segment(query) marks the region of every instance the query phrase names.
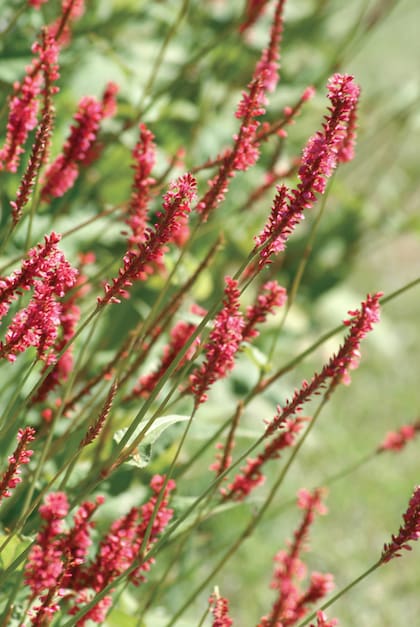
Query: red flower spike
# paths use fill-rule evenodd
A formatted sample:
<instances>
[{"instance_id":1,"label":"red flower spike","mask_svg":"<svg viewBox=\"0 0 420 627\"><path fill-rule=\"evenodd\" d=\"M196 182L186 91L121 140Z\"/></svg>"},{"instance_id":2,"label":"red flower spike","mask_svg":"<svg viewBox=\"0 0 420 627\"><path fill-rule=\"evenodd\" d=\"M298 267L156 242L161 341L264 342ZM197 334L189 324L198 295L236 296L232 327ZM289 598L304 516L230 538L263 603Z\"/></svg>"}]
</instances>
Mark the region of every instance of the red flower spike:
<instances>
[{"instance_id":1,"label":"red flower spike","mask_svg":"<svg viewBox=\"0 0 420 627\"><path fill-rule=\"evenodd\" d=\"M47 169L44 178L44 184L41 191L41 196L44 201L48 201L52 197L61 197L66 191L72 187L79 174L79 167L88 156L89 150L96 139L100 122L104 116L103 104L92 97L83 97L80 101L74 117L75 124L71 126L70 134L63 147L63 151Z\"/></svg>"},{"instance_id":2,"label":"red flower spike","mask_svg":"<svg viewBox=\"0 0 420 627\"><path fill-rule=\"evenodd\" d=\"M383 293L380 292L372 296L368 294L366 300L362 302L360 310L349 311L351 318L343 322L350 329L342 345L337 353L331 357L320 373L316 373L308 384L305 380L300 389L296 391L292 399L283 406L278 407L277 414L266 428L266 436L273 434L279 426L283 425L285 419L301 411L303 404L314 394L325 388L326 384L330 378L336 385L340 382L349 383L349 370L357 367L360 354L359 350L361 341L373 328L373 324L379 322L379 300Z\"/></svg>"},{"instance_id":3,"label":"red flower spike","mask_svg":"<svg viewBox=\"0 0 420 627\"><path fill-rule=\"evenodd\" d=\"M70 28L72 22L80 18L83 14L85 10L85 4L84 0L62 0L61 15L55 22L48 27L50 34L58 41L61 46L67 45L71 38L71 32Z\"/></svg>"},{"instance_id":4,"label":"red flower spike","mask_svg":"<svg viewBox=\"0 0 420 627\"><path fill-rule=\"evenodd\" d=\"M279 54L278 49L281 40L282 26L282 16L284 0L280 0L277 4L271 32L270 42L268 48L264 50L254 72L252 80L243 94L235 114L237 118L242 120L238 134L234 135L235 142L232 149L227 150L224 155L218 172L214 178L209 181L209 189L197 205L197 211L201 214L203 222L207 220L210 212L220 204L224 198L228 188L229 179L233 177L237 171L244 171L255 164L259 156L259 145L257 130L260 124L256 119L265 113L266 98L265 91L273 91L278 81L278 62Z\"/></svg>"},{"instance_id":5,"label":"red flower spike","mask_svg":"<svg viewBox=\"0 0 420 627\"><path fill-rule=\"evenodd\" d=\"M403 516L404 524L401 526L397 535L392 535L392 542L384 545L383 551L381 557L381 562L385 563L396 557L400 557L402 549L411 550L409 542L416 541L420 538L420 486L417 486L414 491L409 503L407 510Z\"/></svg>"},{"instance_id":6,"label":"red flower spike","mask_svg":"<svg viewBox=\"0 0 420 627\"><path fill-rule=\"evenodd\" d=\"M78 275L75 283L75 287L68 298L61 303L59 330L59 336L54 344L52 348L54 354L58 355L65 346L74 336L78 322L80 318L80 308L76 303L90 288L86 283L87 277L84 273L84 265L95 262L94 256L88 253L80 256L80 262L78 268ZM49 393L67 379L73 367L73 344L60 357L35 394L32 398L33 403L45 401ZM42 372L45 372L47 365Z\"/></svg>"},{"instance_id":7,"label":"red flower spike","mask_svg":"<svg viewBox=\"0 0 420 627\"><path fill-rule=\"evenodd\" d=\"M73 520L73 526L68 530L63 530L63 519L68 515L69 505L66 495L61 492L49 494L38 511L45 522L41 530L37 535L36 543L30 551L25 569L25 582L31 589L34 601L37 596L40 604L33 606L31 621L34 625L44 625L46 620L60 609L59 604L60 598L79 591L80 587L86 586L85 563L88 557L88 550L92 543L89 533L95 524L90 520L96 510L104 501L104 497L98 496L94 502L84 502L75 513Z\"/></svg>"},{"instance_id":8,"label":"red flower spike","mask_svg":"<svg viewBox=\"0 0 420 627\"><path fill-rule=\"evenodd\" d=\"M162 263L163 256L166 251L166 244L173 240L182 225L185 218L190 212L190 205L196 194L196 180L189 174L185 174L170 184L169 189L163 200L163 210L158 213L154 228L147 227L145 241L141 244L138 251L128 251L125 256L123 268L120 269L118 277L114 279L112 284L106 283L104 287L106 295L98 299L98 303L101 307L109 302L120 303L120 296L127 299L129 295L127 289L137 280L145 280L150 272L152 263Z\"/></svg>"},{"instance_id":9,"label":"red flower spike","mask_svg":"<svg viewBox=\"0 0 420 627\"><path fill-rule=\"evenodd\" d=\"M14 95L10 98L6 138L4 146L0 151L0 171L4 169L13 172L17 171L20 161L20 156L24 151L23 147L30 132L36 127L38 122L39 96L44 93L46 89L51 89L51 93L57 92L57 87L46 87L46 81L49 85L59 78L57 61L59 52L59 48L53 37L44 31L40 42L36 42L31 49L35 56L31 65L26 68L26 75L22 82L14 83Z\"/></svg>"},{"instance_id":10,"label":"red flower spike","mask_svg":"<svg viewBox=\"0 0 420 627\"><path fill-rule=\"evenodd\" d=\"M334 585L332 575L313 572L311 576L308 591L300 592L298 582L304 578L306 572L306 568L299 556L307 548L306 544L309 530L315 519L315 513L326 514L326 509L322 501L323 489L316 489L312 494L306 490L300 490L298 497L298 506L304 510L303 520L294 534L294 540L290 543L287 551L279 551L275 557L277 565L275 570L271 587L278 591L278 596L269 615L262 617L258 627L275 627L279 625L286 627L295 624L308 613L308 605L318 601L330 592Z\"/></svg>"},{"instance_id":11,"label":"red flower spike","mask_svg":"<svg viewBox=\"0 0 420 627\"><path fill-rule=\"evenodd\" d=\"M115 82L110 81L106 86L105 90L102 97L102 112L103 118L111 117L115 115L117 108L116 96L119 91L119 87Z\"/></svg>"},{"instance_id":12,"label":"red flower spike","mask_svg":"<svg viewBox=\"0 0 420 627\"><path fill-rule=\"evenodd\" d=\"M227 599L223 597L222 598L216 589L216 592L210 596L209 600L209 604L212 609L213 619L212 627L231 627L233 624L233 620L228 616L229 608L229 604Z\"/></svg>"},{"instance_id":13,"label":"red flower spike","mask_svg":"<svg viewBox=\"0 0 420 627\"><path fill-rule=\"evenodd\" d=\"M28 444L35 439L36 431L32 427L27 427L23 429L19 429L17 436L18 444L13 454L8 457L8 469L4 472L0 482L0 503L3 498L7 498L11 496L10 490L14 489L23 480L20 478L21 470L21 466L29 463L33 452L32 450L28 450Z\"/></svg>"},{"instance_id":14,"label":"red flower spike","mask_svg":"<svg viewBox=\"0 0 420 627\"><path fill-rule=\"evenodd\" d=\"M263 76L264 89L271 92L275 91L279 78L279 50L281 42L283 27L283 15L285 0L278 0L271 28L271 33L269 46L263 52L260 60L257 64L254 76Z\"/></svg>"},{"instance_id":15,"label":"red flower spike","mask_svg":"<svg viewBox=\"0 0 420 627\"><path fill-rule=\"evenodd\" d=\"M37 541L30 551L25 569L25 584L29 586L34 596L38 595L47 590L54 587L62 575L63 570L61 534L62 530L62 522L68 513L69 507L66 495L61 492L48 494L44 503L39 509L40 516L45 522L41 530L37 535Z\"/></svg>"},{"instance_id":16,"label":"red flower spike","mask_svg":"<svg viewBox=\"0 0 420 627\"><path fill-rule=\"evenodd\" d=\"M144 242L146 238L147 212L148 205L150 198L150 189L155 181L150 175L156 161L156 147L154 141L154 136L152 132L148 130L145 124L140 124L139 129L140 137L132 153L134 163L133 167L134 171L134 178L128 210L129 215L125 222L131 229L132 233L128 239L131 249Z\"/></svg>"},{"instance_id":17,"label":"red flower spike","mask_svg":"<svg viewBox=\"0 0 420 627\"><path fill-rule=\"evenodd\" d=\"M247 308L245 319L245 324L242 335L242 341L247 341L259 335L258 330L254 327L258 324L264 323L268 315L273 313L275 308L283 306L286 302L287 296L286 290L275 281L269 281L264 284L258 296L255 304Z\"/></svg>"},{"instance_id":18,"label":"red flower spike","mask_svg":"<svg viewBox=\"0 0 420 627\"><path fill-rule=\"evenodd\" d=\"M134 563L138 556L146 532L165 481L164 476L156 475L152 478L150 485L154 495L141 507L134 507L124 516L114 522L111 526L110 530L100 543L97 556L88 566L78 565L72 572L72 587L77 593L74 604L68 613L75 614L100 591ZM167 484L152 526L151 533L147 544L146 551L156 542L157 538L172 518L173 511L167 507L171 491L175 488L175 482L171 479ZM78 543L77 539L82 533L82 544L83 560L90 541L86 533L87 528L86 521L90 515L92 504L83 504L89 506L87 510L79 511L79 516L75 522L74 531L69 533L69 539L73 533L71 547L77 550ZM105 597L86 613L78 624L83 625L88 619L101 623L105 620L106 613L112 603L110 597ZM130 581L136 585L140 584L145 578L144 573L150 569L153 559L146 561L130 574ZM73 556L78 559L77 553Z\"/></svg>"},{"instance_id":19,"label":"red flower spike","mask_svg":"<svg viewBox=\"0 0 420 627\"><path fill-rule=\"evenodd\" d=\"M265 10L268 0L247 0L246 4L245 13L245 17L243 23L240 25L239 30L242 33L249 29L258 19L262 15Z\"/></svg>"},{"instance_id":20,"label":"red flower spike","mask_svg":"<svg viewBox=\"0 0 420 627\"><path fill-rule=\"evenodd\" d=\"M325 190L327 177L330 177L338 162L349 158L354 134L354 114L360 91L350 75L335 74L328 82L328 96L331 102L330 113L325 119L322 131L318 131L308 142L304 150L298 173L300 182L295 190L290 191L283 185L278 187L278 192L274 202L268 222L262 233L255 238L259 256L259 269L270 263L270 256L284 250L286 242L298 223L303 219L304 210L312 207L316 199L316 193L322 194Z\"/></svg>"},{"instance_id":21,"label":"red flower spike","mask_svg":"<svg viewBox=\"0 0 420 627\"><path fill-rule=\"evenodd\" d=\"M403 450L409 441L413 439L420 430L420 420L415 421L417 422L403 426L397 431L387 433L384 440L381 445L377 448L377 452L379 453L387 450L397 452Z\"/></svg>"},{"instance_id":22,"label":"red flower spike","mask_svg":"<svg viewBox=\"0 0 420 627\"><path fill-rule=\"evenodd\" d=\"M235 355L241 343L244 324L243 316L239 311L239 301L240 293L238 289L238 282L229 277L225 277L225 296L222 309L216 316L213 329L210 334L209 339L204 349L206 354L204 363L193 371L190 377L190 385L186 390L194 395L196 405L205 402L207 398L206 392L213 383L227 375L229 371L233 369Z\"/></svg>"},{"instance_id":23,"label":"red flower spike","mask_svg":"<svg viewBox=\"0 0 420 627\"><path fill-rule=\"evenodd\" d=\"M35 140L27 167L16 194L16 200L10 202L12 210L12 218L14 227L20 221L24 207L28 202L38 174L43 161L47 152L53 118L51 111L47 110L44 114L37 132Z\"/></svg>"},{"instance_id":24,"label":"red flower spike","mask_svg":"<svg viewBox=\"0 0 420 627\"><path fill-rule=\"evenodd\" d=\"M6 333L6 342L0 342L0 356L5 356L9 361L14 361L19 353L24 351L30 346L35 346L38 351L38 357L48 364L54 360L54 356L50 351L54 344L57 336L57 330L60 323L61 305L56 299L63 297L74 284L78 272L70 266L63 254L57 247L61 237L53 233L45 238L45 244L30 250L20 272L13 273L10 277L0 280L0 318L6 314L12 301L16 299L22 289L27 290L33 287L34 291L33 296L27 307L16 313Z\"/></svg>"},{"instance_id":25,"label":"red flower spike","mask_svg":"<svg viewBox=\"0 0 420 627\"><path fill-rule=\"evenodd\" d=\"M255 458L249 458L246 464L236 476L227 489L222 488L220 491L224 501L231 499L238 501L242 500L248 496L252 490L264 483L265 479L261 469L267 461L279 458L281 451L294 445L297 436L303 427L306 419L302 417L298 417L293 420L285 418L283 422L279 425L280 434L271 440L265 447L263 451Z\"/></svg>"}]
</instances>

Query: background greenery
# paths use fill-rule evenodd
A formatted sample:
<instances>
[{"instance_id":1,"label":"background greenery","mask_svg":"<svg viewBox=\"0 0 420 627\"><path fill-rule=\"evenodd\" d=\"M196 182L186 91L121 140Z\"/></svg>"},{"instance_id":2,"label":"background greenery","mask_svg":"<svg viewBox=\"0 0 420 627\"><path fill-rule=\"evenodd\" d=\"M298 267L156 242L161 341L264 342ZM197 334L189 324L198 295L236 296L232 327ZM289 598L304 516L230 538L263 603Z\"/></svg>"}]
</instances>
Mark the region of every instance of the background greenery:
<instances>
[{"instance_id":1,"label":"background greenery","mask_svg":"<svg viewBox=\"0 0 420 627\"><path fill-rule=\"evenodd\" d=\"M353 73L363 88L356 160L342 168L335 177L306 272L276 349L275 364L283 364L336 324L370 291L382 290L387 294L417 276L419 267L419 182L418 135L420 127L417 26L420 22L420 5L414 0L345 3L340 0L291 0L287 1L280 86L270 100L268 119L276 120L285 105L293 104L307 85L317 85L317 94L290 129L288 139L264 146L262 159L254 169L236 177L224 206L185 264L192 263L205 242L223 229L226 252L198 284L194 296L205 306L231 266L236 267L265 218L273 192L248 209L243 208L250 193L261 183L267 167L275 159L287 168L319 125L326 106L325 81L335 68ZM104 209L125 201L131 184L130 150L136 140L136 123L144 120L155 134L159 149L157 175L164 175L171 157L185 149L185 162L171 171L171 177L218 154L228 144L238 125L232 113L262 48L267 42L270 13L263 17L245 40L236 32L244 2L162 0L149 3L132 0L89 1L85 18L75 24L72 44L63 52L53 153L59 152L78 98L87 94L100 95L108 79L120 84L118 118L107 122L103 138L107 147L100 161L84 175L63 199L55 200L35 224L40 239L51 226L60 233ZM236 625L252 626L269 609L273 596L269 588L273 555L284 545L299 517L296 511L283 505L301 488L321 484L326 476L360 459L378 445L386 431L415 419L419 410L418 364L420 303L416 289L384 307L381 325L364 345L361 368L354 373L352 387L338 390L316 427L273 510L214 582L229 599ZM397 530L413 486L419 482L418 446L415 442L401 455L385 454L332 486L328 500L329 514L314 525L309 567L333 573L340 588L377 559L384 541ZM387 565L330 610L346 626L382 627L417 623L419 610L418 549ZM263 498L264 489L247 504L231 510L204 524L168 581L168 588L146 625L162 625L196 584L207 574L223 540L228 543ZM50 1L41 13L22 10L14 27L10 21L24 2L2 2L0 84L3 102L30 59L29 48L41 24L56 14L56 4ZM227 417L227 410L257 377L257 368L245 354L232 378L217 385L193 430L190 446L193 450ZM260 431L263 419L327 358L339 340L333 339L246 409L243 433ZM107 218L63 241L68 254L95 249L99 267L119 258L124 246L119 218ZM145 295L112 312L115 335L95 358L104 361L120 331L134 322L162 285L157 277ZM286 287L292 281L316 212L295 233L280 266L270 270ZM114 511L138 500L142 491L129 469L118 474L108 490L115 496L101 515L100 525ZM146 597L147 586L124 592L107 625L131 625ZM206 477L209 459L190 471L188 497L196 494ZM210 589L177 625L184 627L197 624ZM16 177L6 174L0 194L4 209L16 191ZM150 474L165 468L164 441L161 456L156 450ZM280 321L272 320L270 333L261 339L260 350L266 351ZM158 68L155 64L163 42L178 21ZM158 563L150 578L151 586L164 565ZM23 231L15 238L16 253L21 252ZM203 172L199 181L204 184L209 172ZM3 126L6 119L6 105L2 111ZM9 218L4 210L1 225Z\"/></svg>"}]
</instances>

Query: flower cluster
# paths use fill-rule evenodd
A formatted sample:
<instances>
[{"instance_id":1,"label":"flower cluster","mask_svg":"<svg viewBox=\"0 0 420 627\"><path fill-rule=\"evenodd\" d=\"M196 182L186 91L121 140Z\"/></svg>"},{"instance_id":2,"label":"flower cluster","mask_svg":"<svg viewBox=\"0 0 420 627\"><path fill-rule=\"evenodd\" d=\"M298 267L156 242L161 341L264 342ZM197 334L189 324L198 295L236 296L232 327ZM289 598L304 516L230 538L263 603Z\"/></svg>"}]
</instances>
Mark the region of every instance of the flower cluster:
<instances>
[{"instance_id":1,"label":"flower cluster","mask_svg":"<svg viewBox=\"0 0 420 627\"><path fill-rule=\"evenodd\" d=\"M124 266L120 269L118 277L114 279L112 284L106 283L104 287L106 295L98 299L98 303L101 307L109 302L116 303L120 302L120 297L128 298L129 294L125 288L130 287L137 280L144 280L152 270L151 264L162 262L163 255L166 250L166 244L172 241L183 224L184 219L190 213L190 205L196 194L196 180L189 174L185 174L170 184L169 190L165 195L163 201L163 210L158 213L155 225L146 229L145 238L138 251L128 251L124 257Z\"/></svg>"},{"instance_id":2,"label":"flower cluster","mask_svg":"<svg viewBox=\"0 0 420 627\"><path fill-rule=\"evenodd\" d=\"M61 352L74 336L78 322L80 318L80 308L77 303L82 296L91 289L86 283L87 278L83 271L84 266L94 261L94 256L88 255L80 255L80 262L78 268L78 273L72 292L61 304L61 308L59 314L59 319L60 333L55 342L52 348L55 355L59 356L54 366L38 389L32 399L33 403L45 401L49 393L67 379L73 367L73 346L71 345L60 355Z\"/></svg>"},{"instance_id":3,"label":"flower cluster","mask_svg":"<svg viewBox=\"0 0 420 627\"><path fill-rule=\"evenodd\" d=\"M201 215L203 221L207 220L210 212L220 204L225 197L229 181L237 171L243 171L254 165L259 158L259 144L257 134L257 130L260 124L256 119L265 113L266 97L266 91L273 89L278 79L278 62L279 54L278 49L281 40L282 24L282 16L284 0L278 1L271 33L271 38L268 48L264 50L257 64L252 78L238 105L235 116L242 121L238 133L234 135L234 144L232 148L227 150L222 158L218 173L208 182L209 186L208 190L197 205L197 210Z\"/></svg>"},{"instance_id":4,"label":"flower cluster","mask_svg":"<svg viewBox=\"0 0 420 627\"><path fill-rule=\"evenodd\" d=\"M27 448L29 443L35 439L36 431L31 427L27 427L23 429L19 429L17 437L18 444L13 454L9 456L7 469L4 473L0 481L0 503L2 499L12 496L10 490L15 488L22 480L19 475L21 474L21 466L29 463L33 452Z\"/></svg>"},{"instance_id":5,"label":"flower cluster","mask_svg":"<svg viewBox=\"0 0 420 627\"><path fill-rule=\"evenodd\" d=\"M265 9L267 4L268 0L248 0L246 4L244 20L240 26L240 32L244 32L250 28L258 19Z\"/></svg>"},{"instance_id":6,"label":"flower cluster","mask_svg":"<svg viewBox=\"0 0 420 627\"><path fill-rule=\"evenodd\" d=\"M274 91L279 80L278 67L279 69L279 51L283 28L283 16L285 0L278 0L273 19L271 29L271 34L269 46L264 50L260 59L256 66L255 75L263 76L264 88L271 92Z\"/></svg>"},{"instance_id":7,"label":"flower cluster","mask_svg":"<svg viewBox=\"0 0 420 627\"><path fill-rule=\"evenodd\" d=\"M20 162L20 156L24 151L23 147L30 132L36 127L38 122L39 96L44 93L57 91L50 85L59 78L57 61L59 53L59 47L53 36L44 32L41 41L34 44L32 50L34 57L31 65L27 67L25 76L22 82L15 82L14 91L9 104L9 116L5 143L0 152L0 170L6 169L11 172L16 172Z\"/></svg>"},{"instance_id":8,"label":"flower cluster","mask_svg":"<svg viewBox=\"0 0 420 627\"><path fill-rule=\"evenodd\" d=\"M377 449L378 453L388 450L398 452L404 448L410 440L414 439L416 435L420 430L420 420L418 420L413 423L404 425L394 432L387 433L383 441Z\"/></svg>"},{"instance_id":9,"label":"flower cluster","mask_svg":"<svg viewBox=\"0 0 420 627\"><path fill-rule=\"evenodd\" d=\"M220 595L217 590L209 599L209 604L212 609L213 619L212 627L231 627L233 624L233 620L229 616L229 605L228 600Z\"/></svg>"},{"instance_id":10,"label":"flower cluster","mask_svg":"<svg viewBox=\"0 0 420 627\"><path fill-rule=\"evenodd\" d=\"M52 111L48 102L47 104L39 126L25 173L21 180L19 187L16 194L16 200L10 202L12 210L12 217L14 227L20 221L24 207L28 202L37 178L41 166L46 157L48 149L53 117Z\"/></svg>"},{"instance_id":11,"label":"flower cluster","mask_svg":"<svg viewBox=\"0 0 420 627\"><path fill-rule=\"evenodd\" d=\"M25 570L25 584L31 588L33 601L40 601L31 610L32 624L41 624L45 616L55 614L60 608L60 598L67 602L69 614L74 615L89 602L93 594L101 591L121 573L131 568L130 580L137 585L144 581L144 573L150 569L152 558L141 561L142 553L146 554L171 519L173 511L167 507L170 493L176 487L172 479L165 484L165 478L156 474L151 481L152 496L143 506L132 508L129 513L112 523L110 530L100 543L96 556L89 561L88 550L92 543L90 530L95 526L91 519L98 506L104 502L104 497L97 497L95 502L83 502L74 515L72 528L65 530L64 521L69 511L69 504L65 493L59 492L48 495L39 510L44 523L29 554ZM102 623L111 604L111 598L106 596L86 612L78 624L84 626L86 619ZM151 522L151 529L144 547L142 545Z\"/></svg>"},{"instance_id":12,"label":"flower cluster","mask_svg":"<svg viewBox=\"0 0 420 627\"><path fill-rule=\"evenodd\" d=\"M62 0L61 9L61 13L57 20L48 26L49 33L58 41L61 46L67 45L71 39L71 23L77 20L83 15L85 8L85 0Z\"/></svg>"},{"instance_id":13,"label":"flower cluster","mask_svg":"<svg viewBox=\"0 0 420 627\"><path fill-rule=\"evenodd\" d=\"M261 453L255 458L249 458L246 464L234 478L228 487L228 489L222 488L221 493L225 501L230 499L237 500L242 500L249 495L252 490L264 483L265 478L262 472L262 468L267 461L279 458L281 451L294 445L297 436L302 429L307 419L299 416L294 419L285 418L278 426L280 433L269 442Z\"/></svg>"},{"instance_id":14,"label":"flower cluster","mask_svg":"<svg viewBox=\"0 0 420 627\"><path fill-rule=\"evenodd\" d=\"M23 352L30 346L37 347L38 357L48 363L52 363L55 358L50 349L54 346L61 320L62 305L57 299L63 297L76 281L77 272L68 262L57 246L60 240L60 236L52 232L50 236L45 236L45 244L30 250L27 259L23 262L21 270L0 281L0 318L6 314L12 301L16 299L22 290L33 288L33 295L27 307L17 312L11 322L6 333L5 342L0 343L0 355L5 357L10 361L14 361L19 353Z\"/></svg>"},{"instance_id":15,"label":"flower cluster","mask_svg":"<svg viewBox=\"0 0 420 627\"><path fill-rule=\"evenodd\" d=\"M255 325L264 323L268 315L274 312L275 308L283 306L286 303L287 295L285 288L279 285L277 281L273 280L265 283L257 297L255 304L248 307L246 311L245 319L245 323L242 334L242 341L247 341L260 335Z\"/></svg>"},{"instance_id":16,"label":"flower cluster","mask_svg":"<svg viewBox=\"0 0 420 627\"><path fill-rule=\"evenodd\" d=\"M268 222L263 231L255 238L260 268L270 263L270 257L284 249L286 241L297 225L303 218L304 210L312 207L316 199L316 193L324 193L327 181L340 160L346 160L350 155L350 144L354 137L354 112L357 106L360 91L352 76L336 74L328 81L328 96L331 102L330 113L325 119L322 131L318 131L308 142L303 152L298 174L300 181L296 189L290 191L283 185L279 186Z\"/></svg>"},{"instance_id":17,"label":"flower cluster","mask_svg":"<svg viewBox=\"0 0 420 627\"><path fill-rule=\"evenodd\" d=\"M284 425L284 419L301 411L302 405L315 393L319 393L320 389L324 388L328 380L331 380L331 385L335 385L340 382L349 383L349 370L357 367L360 356L360 343L367 333L373 329L373 325L379 321L379 300L382 295L380 292L373 295L367 295L366 300L362 302L360 310L349 311L350 319L345 320L344 324L350 328L349 332L337 353L333 355L320 372L315 374L309 383L304 381L291 400L286 403L283 407L279 406L276 415L266 428L266 436L273 434L279 426Z\"/></svg>"},{"instance_id":18,"label":"flower cluster","mask_svg":"<svg viewBox=\"0 0 420 627\"><path fill-rule=\"evenodd\" d=\"M308 533L317 513L322 515L326 513L326 509L322 501L323 492L320 488L311 493L306 490L300 490L298 497L298 505L304 512L302 522L294 534L294 538L287 551L281 551L275 556L276 566L271 587L278 591L278 596L269 615L263 617L257 627L284 627L295 624L304 617L308 610L308 605L315 603L327 595L334 586L332 575L315 572L311 574L309 585L305 592L300 590L297 582L304 578L307 569L299 556L303 550L307 550L306 544Z\"/></svg>"},{"instance_id":19,"label":"flower cluster","mask_svg":"<svg viewBox=\"0 0 420 627\"><path fill-rule=\"evenodd\" d=\"M206 392L213 383L222 378L234 367L234 359L242 340L242 333L244 325L243 315L239 311L239 296L238 283L229 277L225 277L225 297L223 303L223 307L215 319L213 329L204 348L206 355L205 361L201 366L196 368L190 376L190 385L187 391L193 394L196 405L204 402L207 398Z\"/></svg>"},{"instance_id":20,"label":"flower cluster","mask_svg":"<svg viewBox=\"0 0 420 627\"><path fill-rule=\"evenodd\" d=\"M115 90L108 87L104 95L104 100L100 102L93 97L83 97L79 103L78 108L74 116L74 123L71 127L70 134L64 145L62 152L47 169L44 176L44 182L41 193L43 199L48 200L52 197L61 197L66 191L72 187L79 173L80 166L92 162L91 149L96 139L101 121L115 110Z\"/></svg>"},{"instance_id":21,"label":"flower cluster","mask_svg":"<svg viewBox=\"0 0 420 627\"><path fill-rule=\"evenodd\" d=\"M128 239L130 248L145 241L147 218L147 209L150 196L150 188L155 181L150 175L156 160L156 147L154 141L154 136L152 132L148 130L145 124L139 124L139 131L140 137L132 152L134 163L133 167L134 171L134 177L131 196L128 208L128 216L125 223L131 228L131 233Z\"/></svg>"},{"instance_id":22,"label":"flower cluster","mask_svg":"<svg viewBox=\"0 0 420 627\"><path fill-rule=\"evenodd\" d=\"M410 541L417 541L420 537L420 486L417 486L414 491L409 503L407 510L403 516L404 524L401 526L397 535L392 535L392 541L384 545L383 551L381 557L381 562L385 563L391 560L392 558L401 556L402 549L411 550Z\"/></svg>"}]
</instances>

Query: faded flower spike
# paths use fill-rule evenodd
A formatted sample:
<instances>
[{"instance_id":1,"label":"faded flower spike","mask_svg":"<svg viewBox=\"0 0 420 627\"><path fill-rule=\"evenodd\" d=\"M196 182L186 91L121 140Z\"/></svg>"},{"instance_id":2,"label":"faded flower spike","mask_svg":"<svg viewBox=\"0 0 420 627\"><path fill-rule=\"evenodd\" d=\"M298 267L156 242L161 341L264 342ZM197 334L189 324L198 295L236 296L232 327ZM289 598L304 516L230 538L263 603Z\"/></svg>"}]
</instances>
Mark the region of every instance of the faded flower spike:
<instances>
[{"instance_id":1,"label":"faded flower spike","mask_svg":"<svg viewBox=\"0 0 420 627\"><path fill-rule=\"evenodd\" d=\"M420 429L420 418L413 423L401 426L396 432L392 431L387 433L383 441L377 449L378 454L384 451L392 451L397 452L402 450L407 445L409 441L415 438Z\"/></svg>"}]
</instances>

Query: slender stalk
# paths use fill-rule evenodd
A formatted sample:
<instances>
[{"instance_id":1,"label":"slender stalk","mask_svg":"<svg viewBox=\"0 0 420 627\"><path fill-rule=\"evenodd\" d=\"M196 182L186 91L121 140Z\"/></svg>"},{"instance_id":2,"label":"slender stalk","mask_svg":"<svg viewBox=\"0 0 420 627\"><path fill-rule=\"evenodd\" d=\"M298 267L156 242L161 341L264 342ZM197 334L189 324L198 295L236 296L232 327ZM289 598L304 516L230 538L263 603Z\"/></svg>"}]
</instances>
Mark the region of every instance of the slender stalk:
<instances>
[{"instance_id":1,"label":"slender stalk","mask_svg":"<svg viewBox=\"0 0 420 627\"><path fill-rule=\"evenodd\" d=\"M315 240L321 220L322 219L328 198L334 180L335 172L333 173L325 193L321 198L319 210L313 223L303 252L299 262L298 268L292 282L291 286L287 292L287 300L285 306L283 315L278 328L274 336L268 355L268 362L272 360L283 328L290 310L293 305L307 265Z\"/></svg>"},{"instance_id":2,"label":"slender stalk","mask_svg":"<svg viewBox=\"0 0 420 627\"><path fill-rule=\"evenodd\" d=\"M318 407L308 427L303 435L294 447L291 455L279 474L269 494L264 503L245 528L238 538L223 556L205 579L193 592L187 599L182 606L164 627L172 627L180 617L196 598L210 583L214 577L225 565L236 552L242 544L252 533L261 520L273 501L296 457L313 427L323 408L330 397L335 385L331 384Z\"/></svg>"},{"instance_id":3,"label":"slender stalk","mask_svg":"<svg viewBox=\"0 0 420 627\"><path fill-rule=\"evenodd\" d=\"M350 590L378 568L382 563L381 559L363 573L349 584L337 593L317 610L312 613L301 622L299 623L298 627L303 627L308 624L311 620L315 619L318 611L326 609L332 605L336 601L343 596Z\"/></svg>"},{"instance_id":4,"label":"slender stalk","mask_svg":"<svg viewBox=\"0 0 420 627\"><path fill-rule=\"evenodd\" d=\"M181 6L174 22L166 34L150 72L148 80L144 88L141 100L138 107L140 113L139 113L138 118L142 118L144 114L143 108L152 90L157 78L159 70L161 66L168 46L170 42L187 13L189 8L190 0L182 0Z\"/></svg>"}]
</instances>

